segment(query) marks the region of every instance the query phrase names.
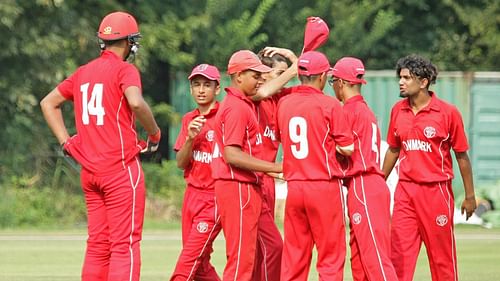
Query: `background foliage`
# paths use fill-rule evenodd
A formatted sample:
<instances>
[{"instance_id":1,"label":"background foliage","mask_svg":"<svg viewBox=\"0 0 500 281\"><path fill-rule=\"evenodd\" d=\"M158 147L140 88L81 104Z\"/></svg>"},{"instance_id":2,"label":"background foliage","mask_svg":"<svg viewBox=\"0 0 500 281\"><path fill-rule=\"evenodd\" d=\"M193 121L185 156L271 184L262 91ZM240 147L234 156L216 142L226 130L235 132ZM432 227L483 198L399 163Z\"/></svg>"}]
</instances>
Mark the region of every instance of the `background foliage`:
<instances>
[{"instance_id":1,"label":"background foliage","mask_svg":"<svg viewBox=\"0 0 500 281\"><path fill-rule=\"evenodd\" d=\"M4 38L0 42L0 92L3 97L0 101L0 192L2 215L0 219L0 226L15 224L34 224L43 222L43 217L65 217L64 209L82 211L82 205L72 196L79 196L78 177L74 165L60 157L55 140L43 120L38 104L39 100L77 67L99 55L95 34L101 18L113 10L126 10L137 17L143 37L142 46L135 63L141 69L145 96L153 106L164 133L172 122L178 122L179 116L170 105L170 81L176 73L189 71L194 64L209 62L224 70L229 56L237 49L251 49L256 51L267 45L287 47L298 53L302 47L303 31L306 18L311 15L320 16L328 22L331 31L330 40L321 50L333 61L343 56L350 55L362 58L368 69L392 69L398 57L415 52L427 56L437 64L440 70L481 71L499 70L500 52L500 2L495 0L404 0L400 1L380 0L324 0L312 1L300 0L288 1L266 0L187 0L181 1L131 0L127 1L67 0L2 0L0 4L0 32ZM151 188L151 198L157 198L159 205L180 204L182 180L178 170L163 157L164 164L150 164L145 168ZM43 216L11 221L6 209L25 210L36 207L41 197L54 199ZM74 131L70 104L64 107L68 127ZM162 145L163 156L171 148ZM164 211L174 217L176 211ZM155 158L157 163L161 155Z\"/></svg>"}]
</instances>

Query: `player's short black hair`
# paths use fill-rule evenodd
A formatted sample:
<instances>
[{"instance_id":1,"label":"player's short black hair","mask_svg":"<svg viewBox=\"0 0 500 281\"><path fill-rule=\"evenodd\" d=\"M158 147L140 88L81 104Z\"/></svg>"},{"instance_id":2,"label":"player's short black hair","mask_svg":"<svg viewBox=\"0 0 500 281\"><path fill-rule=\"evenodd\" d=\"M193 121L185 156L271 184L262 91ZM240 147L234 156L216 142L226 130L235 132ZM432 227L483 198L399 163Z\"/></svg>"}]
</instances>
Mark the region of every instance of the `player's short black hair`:
<instances>
[{"instance_id":1,"label":"player's short black hair","mask_svg":"<svg viewBox=\"0 0 500 281\"><path fill-rule=\"evenodd\" d=\"M412 54L401 58L397 61L396 68L396 75L399 77L401 69L407 68L412 76L415 76L421 79L425 78L429 80L429 85L435 83L437 78L438 72L436 66L427 59L421 56L414 54Z\"/></svg>"},{"instance_id":2,"label":"player's short black hair","mask_svg":"<svg viewBox=\"0 0 500 281\"><path fill-rule=\"evenodd\" d=\"M308 76L306 75L298 75L299 81L303 84L307 84L311 83L317 79L322 75L320 74L315 74L313 75Z\"/></svg>"},{"instance_id":3,"label":"player's short black hair","mask_svg":"<svg viewBox=\"0 0 500 281\"><path fill-rule=\"evenodd\" d=\"M263 49L259 51L257 55L261 62L265 65L272 68L276 63L281 62L285 62L290 68L291 63L287 58L280 54L277 54L277 53L270 57L268 56L264 56L264 49Z\"/></svg>"}]
</instances>

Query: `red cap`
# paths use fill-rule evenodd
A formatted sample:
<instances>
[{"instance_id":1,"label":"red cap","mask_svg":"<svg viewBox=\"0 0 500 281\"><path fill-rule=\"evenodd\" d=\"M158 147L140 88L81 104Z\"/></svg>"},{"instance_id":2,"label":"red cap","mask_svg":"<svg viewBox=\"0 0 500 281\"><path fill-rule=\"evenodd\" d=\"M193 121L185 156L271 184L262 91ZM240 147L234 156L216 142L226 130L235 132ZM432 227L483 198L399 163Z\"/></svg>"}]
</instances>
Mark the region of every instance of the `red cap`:
<instances>
[{"instance_id":1,"label":"red cap","mask_svg":"<svg viewBox=\"0 0 500 281\"><path fill-rule=\"evenodd\" d=\"M193 68L193 69L191 73L188 77L190 81L194 76L199 75L200 75L210 80L212 80L217 81L220 85L220 74L218 70L215 66L207 64L200 64Z\"/></svg>"},{"instance_id":2,"label":"red cap","mask_svg":"<svg viewBox=\"0 0 500 281\"><path fill-rule=\"evenodd\" d=\"M325 21L318 17L308 17L305 29L304 36L304 45L302 53L309 51L315 50L322 45L328 40L329 34L329 29Z\"/></svg>"},{"instance_id":3,"label":"red cap","mask_svg":"<svg viewBox=\"0 0 500 281\"><path fill-rule=\"evenodd\" d=\"M337 62L333 68L332 72L332 76L351 82L353 84L366 84L366 80L361 78L357 78L358 75L365 75L365 69L362 61L356 58L352 57L344 57L337 61Z\"/></svg>"},{"instance_id":4,"label":"red cap","mask_svg":"<svg viewBox=\"0 0 500 281\"><path fill-rule=\"evenodd\" d=\"M249 50L241 50L234 53L229 60L227 73L232 74L246 70L251 70L259 72L270 72L272 69L261 62L256 54Z\"/></svg>"},{"instance_id":5,"label":"red cap","mask_svg":"<svg viewBox=\"0 0 500 281\"><path fill-rule=\"evenodd\" d=\"M298 74L301 75L309 76L317 74L321 74L321 73L330 71L331 67L327 58L323 53L316 51L310 51L301 55L298 60Z\"/></svg>"}]
</instances>

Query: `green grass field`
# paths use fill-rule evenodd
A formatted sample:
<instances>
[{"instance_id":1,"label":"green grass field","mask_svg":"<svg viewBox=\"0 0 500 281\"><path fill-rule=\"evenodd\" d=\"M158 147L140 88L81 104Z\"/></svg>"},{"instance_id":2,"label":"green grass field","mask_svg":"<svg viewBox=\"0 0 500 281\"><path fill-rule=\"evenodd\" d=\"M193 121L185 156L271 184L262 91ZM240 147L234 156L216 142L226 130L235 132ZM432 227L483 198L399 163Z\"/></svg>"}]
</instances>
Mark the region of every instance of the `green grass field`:
<instances>
[{"instance_id":1,"label":"green grass field","mask_svg":"<svg viewBox=\"0 0 500 281\"><path fill-rule=\"evenodd\" d=\"M18 230L6 230L0 231L0 281L75 281L80 280L80 272L83 259L86 235L84 229L79 230L44 231ZM469 226L458 226L456 232L460 280L464 281L495 280L500 280L500 229L487 229ZM141 281L168 280L173 269L181 247L180 232L179 228L155 230L146 227L142 244L142 262ZM216 241L213 257L213 263L219 272L223 270L225 259L223 238L221 234ZM423 249L420 255L414 280L431 280L425 253ZM345 280L351 280L350 267L347 257L345 268ZM318 280L313 261L309 280Z\"/></svg>"}]
</instances>

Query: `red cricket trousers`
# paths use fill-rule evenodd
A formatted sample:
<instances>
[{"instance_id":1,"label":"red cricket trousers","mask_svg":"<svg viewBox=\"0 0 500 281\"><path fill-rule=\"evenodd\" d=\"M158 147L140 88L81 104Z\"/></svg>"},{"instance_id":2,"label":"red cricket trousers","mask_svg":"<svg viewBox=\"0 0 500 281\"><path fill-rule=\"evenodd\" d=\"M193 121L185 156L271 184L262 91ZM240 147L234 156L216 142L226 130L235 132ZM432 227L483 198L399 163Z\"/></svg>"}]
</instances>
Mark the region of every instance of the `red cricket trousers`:
<instances>
[{"instance_id":1,"label":"red cricket trousers","mask_svg":"<svg viewBox=\"0 0 500 281\"><path fill-rule=\"evenodd\" d=\"M262 209L258 223L257 246L255 266L252 280L257 281L280 281L281 264L283 245L283 240L274 220L274 202L275 198L274 193L275 185L273 177L265 176L264 177L262 188L262 196L263 200L262 205Z\"/></svg>"},{"instance_id":2,"label":"red cricket trousers","mask_svg":"<svg viewBox=\"0 0 500 281\"><path fill-rule=\"evenodd\" d=\"M215 190L217 207L220 215L223 232L225 237L227 262L223 275L223 280L240 281L248 281L252 279L252 274L254 267L257 244L258 221L261 213L262 204L262 200L260 192L260 186L242 182L227 180L216 180L215 185Z\"/></svg>"},{"instance_id":3,"label":"red cricket trousers","mask_svg":"<svg viewBox=\"0 0 500 281\"><path fill-rule=\"evenodd\" d=\"M370 280L375 281L380 280L385 281L389 280L394 281L398 281L390 256L390 192L382 176L377 174L362 174L349 179L347 200L348 212L350 220L350 233L351 265L353 280L358 281Z\"/></svg>"},{"instance_id":4,"label":"red cricket trousers","mask_svg":"<svg viewBox=\"0 0 500 281\"><path fill-rule=\"evenodd\" d=\"M140 277L140 267L141 263L140 248L144 215L145 199L145 190L144 177L139 159L133 159L124 169L109 175L95 175L84 169L81 172L81 182L86 201L88 221L88 235L86 253L82 273L82 281L138 281Z\"/></svg>"},{"instance_id":5,"label":"red cricket trousers","mask_svg":"<svg viewBox=\"0 0 500 281\"><path fill-rule=\"evenodd\" d=\"M400 281L408 281L413 279L416 264L422 241L425 244L429 262L432 279L442 281L458 280L457 262L453 220L454 214L454 198L450 181L423 184L404 181L399 181L395 191L394 206L392 221L391 258L398 277Z\"/></svg>"},{"instance_id":6,"label":"red cricket trousers","mask_svg":"<svg viewBox=\"0 0 500 281\"><path fill-rule=\"evenodd\" d=\"M318 272L320 281L325 280L343 280L343 273L346 251L344 209L342 189L339 180L330 181L288 181L288 191L285 208L284 235L284 244L281 277L282 281L296 280L307 281L308 277L313 247L316 246L318 254L316 267Z\"/></svg>"},{"instance_id":7,"label":"red cricket trousers","mask_svg":"<svg viewBox=\"0 0 500 281\"><path fill-rule=\"evenodd\" d=\"M189 185L188 185L185 192L182 210L182 234L183 248L177 262L176 267L170 280L183 281L189 280L206 281L214 281L221 280L215 269L210 262L210 256L213 251L213 242L219 233L221 229L218 212L216 207L214 191L201 190Z\"/></svg>"}]
</instances>

